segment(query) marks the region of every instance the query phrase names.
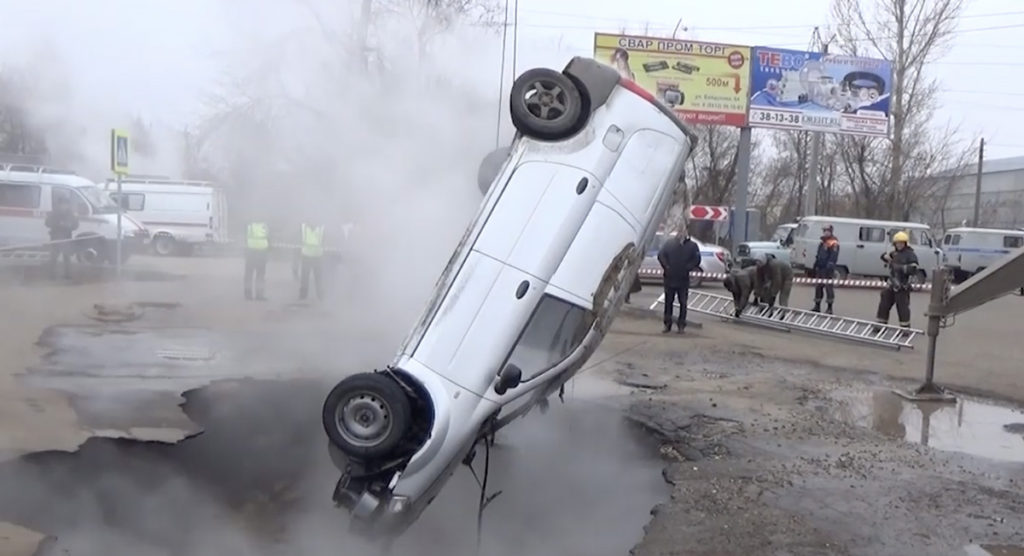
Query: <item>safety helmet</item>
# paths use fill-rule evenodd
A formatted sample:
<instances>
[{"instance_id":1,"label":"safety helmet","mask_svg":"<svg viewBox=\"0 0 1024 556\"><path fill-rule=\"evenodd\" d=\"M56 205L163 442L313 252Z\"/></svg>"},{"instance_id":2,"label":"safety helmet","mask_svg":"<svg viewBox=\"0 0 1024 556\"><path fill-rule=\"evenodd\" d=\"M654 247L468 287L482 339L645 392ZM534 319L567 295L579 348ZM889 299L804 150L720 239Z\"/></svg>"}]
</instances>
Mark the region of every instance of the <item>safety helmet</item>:
<instances>
[{"instance_id":1,"label":"safety helmet","mask_svg":"<svg viewBox=\"0 0 1024 556\"><path fill-rule=\"evenodd\" d=\"M754 254L752 258L756 265L760 266L767 263L767 256L764 252L759 252Z\"/></svg>"},{"instance_id":2,"label":"safety helmet","mask_svg":"<svg viewBox=\"0 0 1024 556\"><path fill-rule=\"evenodd\" d=\"M903 231L899 231L892 235L892 243L894 244L900 242L907 244L909 244L909 235Z\"/></svg>"}]
</instances>

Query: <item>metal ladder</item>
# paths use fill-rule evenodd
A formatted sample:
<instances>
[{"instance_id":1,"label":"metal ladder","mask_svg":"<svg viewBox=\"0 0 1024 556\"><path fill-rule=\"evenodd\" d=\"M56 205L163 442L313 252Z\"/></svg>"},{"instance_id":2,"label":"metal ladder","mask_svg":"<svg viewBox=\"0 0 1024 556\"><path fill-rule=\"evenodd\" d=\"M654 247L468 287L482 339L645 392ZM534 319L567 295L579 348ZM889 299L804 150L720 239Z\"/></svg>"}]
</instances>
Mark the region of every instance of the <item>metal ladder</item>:
<instances>
[{"instance_id":1,"label":"metal ladder","mask_svg":"<svg viewBox=\"0 0 1024 556\"><path fill-rule=\"evenodd\" d=\"M903 348L913 349L913 340L924 331L916 329L906 328L846 317L787 307L775 307L769 310L766 305L756 307L749 304L739 319L735 318L732 297L694 290L689 290L687 310L719 317L725 320L749 323L785 331L797 330L874 345L898 349ZM664 294L651 307L652 311L664 302Z\"/></svg>"},{"instance_id":2,"label":"metal ladder","mask_svg":"<svg viewBox=\"0 0 1024 556\"><path fill-rule=\"evenodd\" d=\"M0 251L0 260L28 260L32 261L49 259L50 253L43 251Z\"/></svg>"}]
</instances>

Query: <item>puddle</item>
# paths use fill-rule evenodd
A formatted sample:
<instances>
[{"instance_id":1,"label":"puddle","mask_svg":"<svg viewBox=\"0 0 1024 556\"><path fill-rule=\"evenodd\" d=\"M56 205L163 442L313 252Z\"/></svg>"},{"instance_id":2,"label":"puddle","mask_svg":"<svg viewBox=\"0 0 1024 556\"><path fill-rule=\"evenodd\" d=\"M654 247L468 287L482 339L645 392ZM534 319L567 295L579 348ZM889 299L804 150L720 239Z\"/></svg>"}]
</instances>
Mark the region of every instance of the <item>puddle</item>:
<instances>
[{"instance_id":1,"label":"puddle","mask_svg":"<svg viewBox=\"0 0 1024 556\"><path fill-rule=\"evenodd\" d=\"M1020 431L1024 426L1024 410L1001 406L975 398L959 397L957 403L916 403L905 400L887 390L836 391L831 396L840 403L834 410L834 416L841 420L872 429L892 438L925 445L940 450L965 453L999 461L1024 462L1024 435Z\"/></svg>"},{"instance_id":2,"label":"puddle","mask_svg":"<svg viewBox=\"0 0 1024 556\"><path fill-rule=\"evenodd\" d=\"M1007 545L982 545L972 544L965 547L964 550L967 556L1024 556L1024 547Z\"/></svg>"},{"instance_id":3,"label":"puddle","mask_svg":"<svg viewBox=\"0 0 1024 556\"><path fill-rule=\"evenodd\" d=\"M76 453L42 452L0 465L0 522L9 521L53 536L42 555L99 555L243 554L267 556L302 554L376 554L347 533L347 517L329 501L338 473L330 463L318 412L326 387L314 381L247 381L218 383L186 394L185 412L206 431L174 445L93 438ZM617 410L592 403L574 402L554 405L546 415L533 413L502 432L492 451L490 489L503 491L484 512L482 555L550 554L577 556L627 553L640 539L653 507L668 495L654 441L635 432ZM393 556L459 556L474 554L479 490L468 469L460 468L421 518L394 547Z\"/></svg>"}]
</instances>

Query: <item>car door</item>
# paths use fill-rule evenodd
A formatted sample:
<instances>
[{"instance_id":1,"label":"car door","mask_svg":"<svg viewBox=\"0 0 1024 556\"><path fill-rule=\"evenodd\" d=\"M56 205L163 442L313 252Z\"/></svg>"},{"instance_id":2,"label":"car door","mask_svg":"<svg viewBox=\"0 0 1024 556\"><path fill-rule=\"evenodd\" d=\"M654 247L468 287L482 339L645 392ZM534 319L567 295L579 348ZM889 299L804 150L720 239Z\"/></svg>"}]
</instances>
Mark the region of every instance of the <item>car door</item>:
<instances>
[{"instance_id":1,"label":"car door","mask_svg":"<svg viewBox=\"0 0 1024 556\"><path fill-rule=\"evenodd\" d=\"M884 227L870 225L859 226L857 240L855 244L856 252L854 258L856 267L850 269L850 274L858 274L866 276L884 276L888 274L886 265L881 259L882 255L888 251L887 233Z\"/></svg>"},{"instance_id":2,"label":"car door","mask_svg":"<svg viewBox=\"0 0 1024 556\"><path fill-rule=\"evenodd\" d=\"M550 280L587 216L602 186L598 179L588 172L566 165L543 162L526 162L517 167L504 188L473 248L477 251L523 271L545 282Z\"/></svg>"},{"instance_id":3,"label":"car door","mask_svg":"<svg viewBox=\"0 0 1024 556\"><path fill-rule=\"evenodd\" d=\"M33 245L42 243L48 240L47 230L44 223L46 214L41 208L41 201L42 189L39 185L8 182L0 183L0 246Z\"/></svg>"},{"instance_id":4,"label":"car door","mask_svg":"<svg viewBox=\"0 0 1024 556\"><path fill-rule=\"evenodd\" d=\"M638 229L644 229L656 210L666 188L675 186L671 179L676 165L682 154L682 145L676 140L660 132L648 129L643 129L633 133L628 140L614 166L604 182L604 189L619 202L628 212L632 225Z\"/></svg>"}]
</instances>

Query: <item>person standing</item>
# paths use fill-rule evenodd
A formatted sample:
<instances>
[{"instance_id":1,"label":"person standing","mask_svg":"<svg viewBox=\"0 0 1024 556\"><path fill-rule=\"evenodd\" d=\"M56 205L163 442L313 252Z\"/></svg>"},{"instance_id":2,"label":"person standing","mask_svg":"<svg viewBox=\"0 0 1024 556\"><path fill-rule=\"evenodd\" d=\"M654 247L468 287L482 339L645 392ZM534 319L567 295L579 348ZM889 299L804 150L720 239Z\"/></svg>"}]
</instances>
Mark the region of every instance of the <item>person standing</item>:
<instances>
[{"instance_id":1,"label":"person standing","mask_svg":"<svg viewBox=\"0 0 1024 556\"><path fill-rule=\"evenodd\" d=\"M833 225L826 225L823 229L814 264L813 272L816 278L830 280L834 278L840 247L838 239L833 234ZM823 295L827 304L826 309L826 314L833 314L833 307L835 296L833 283L816 283L813 311L820 312Z\"/></svg>"},{"instance_id":2,"label":"person standing","mask_svg":"<svg viewBox=\"0 0 1024 556\"><path fill-rule=\"evenodd\" d=\"M51 279L56 279L56 266L59 258L63 258L63 269L64 279L71 280L70 258L74 250L72 239L74 231L79 227L79 221L67 196L60 196L55 199L53 210L46 217L45 224L49 231L49 237L51 241L50 249L49 272Z\"/></svg>"},{"instance_id":3,"label":"person standing","mask_svg":"<svg viewBox=\"0 0 1024 556\"><path fill-rule=\"evenodd\" d=\"M323 300L322 270L323 266L322 262L324 251L323 245L324 237L324 225L313 225L306 223L301 223L301 246L300 250L301 256L300 287L299 300L307 299L310 277L311 273L316 282L316 293L318 299Z\"/></svg>"},{"instance_id":4,"label":"person standing","mask_svg":"<svg viewBox=\"0 0 1024 556\"><path fill-rule=\"evenodd\" d=\"M244 274L245 278L244 293L247 300L253 300L253 289L255 289L255 300L266 300L264 293L266 268L270 248L269 231L267 224L261 221L248 223L246 235L245 270Z\"/></svg>"},{"instance_id":5,"label":"person standing","mask_svg":"<svg viewBox=\"0 0 1024 556\"><path fill-rule=\"evenodd\" d=\"M894 234L892 238L894 250L883 254L880 259L889 266L890 274L886 288L881 292L876 319L879 324L888 324L892 306L896 307L900 328L910 328L911 322L910 304L911 288L910 279L918 273L919 262L916 254L909 244L909 237L906 232L900 231Z\"/></svg>"},{"instance_id":6,"label":"person standing","mask_svg":"<svg viewBox=\"0 0 1024 556\"><path fill-rule=\"evenodd\" d=\"M701 262L700 250L684 228L678 231L664 243L658 253L658 260L663 270L664 296L664 324L663 333L669 333L672 328L674 303L678 300L680 307L679 316L676 322L678 333L683 333L686 323L689 283L690 285L690 273L698 268Z\"/></svg>"}]
</instances>

